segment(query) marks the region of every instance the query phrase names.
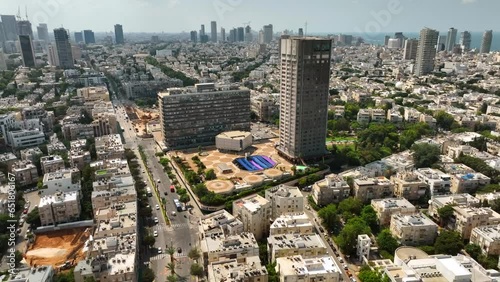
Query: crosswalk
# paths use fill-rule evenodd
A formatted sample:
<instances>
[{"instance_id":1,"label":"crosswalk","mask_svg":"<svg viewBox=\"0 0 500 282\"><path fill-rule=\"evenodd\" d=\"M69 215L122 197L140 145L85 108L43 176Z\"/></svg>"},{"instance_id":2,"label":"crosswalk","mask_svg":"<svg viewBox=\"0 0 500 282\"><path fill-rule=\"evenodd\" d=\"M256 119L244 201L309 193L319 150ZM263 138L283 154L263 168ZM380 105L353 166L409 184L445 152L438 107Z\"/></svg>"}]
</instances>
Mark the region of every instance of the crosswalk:
<instances>
[{"instance_id":1,"label":"crosswalk","mask_svg":"<svg viewBox=\"0 0 500 282\"><path fill-rule=\"evenodd\" d=\"M166 253L161 253L163 254L159 254L152 257L150 257L150 261L154 261L158 260L167 259L169 258L169 255ZM176 252L175 254L174 252L174 258L178 259L182 258L187 257L187 254L183 252L181 253Z\"/></svg>"}]
</instances>

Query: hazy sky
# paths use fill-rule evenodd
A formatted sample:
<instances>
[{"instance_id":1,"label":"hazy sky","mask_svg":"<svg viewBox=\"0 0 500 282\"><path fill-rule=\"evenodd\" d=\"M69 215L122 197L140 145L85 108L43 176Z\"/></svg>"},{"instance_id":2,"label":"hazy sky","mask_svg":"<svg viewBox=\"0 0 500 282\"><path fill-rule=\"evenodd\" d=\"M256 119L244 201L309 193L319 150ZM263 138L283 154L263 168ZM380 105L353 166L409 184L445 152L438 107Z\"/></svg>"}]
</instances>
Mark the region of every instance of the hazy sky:
<instances>
[{"instance_id":1,"label":"hazy sky","mask_svg":"<svg viewBox=\"0 0 500 282\"><path fill-rule=\"evenodd\" d=\"M0 14L17 14L19 5L24 18L24 7L27 6L29 19L36 25L40 22L46 22L50 29L63 26L71 31L90 29L97 31L112 31L115 23L123 24L124 32L174 32L199 30L201 24L205 24L207 33L210 31L210 21L216 20L219 28L224 26L227 30L233 27L242 26L244 22L251 22L252 29L259 30L265 24L272 23L275 30L291 29L296 30L308 22L308 32L368 32L417 31L425 26L443 31L453 26L459 30L480 31L487 29L498 29L498 12L500 8L500 0L0 0Z\"/></svg>"}]
</instances>

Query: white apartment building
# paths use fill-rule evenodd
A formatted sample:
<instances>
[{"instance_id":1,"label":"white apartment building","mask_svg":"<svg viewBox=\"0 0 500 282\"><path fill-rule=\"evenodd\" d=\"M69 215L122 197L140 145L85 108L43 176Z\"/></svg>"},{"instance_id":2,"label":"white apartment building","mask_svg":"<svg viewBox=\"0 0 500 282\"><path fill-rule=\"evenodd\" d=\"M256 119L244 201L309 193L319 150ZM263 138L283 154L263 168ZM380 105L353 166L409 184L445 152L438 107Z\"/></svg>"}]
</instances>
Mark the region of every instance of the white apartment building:
<instances>
[{"instance_id":1,"label":"white apartment building","mask_svg":"<svg viewBox=\"0 0 500 282\"><path fill-rule=\"evenodd\" d=\"M303 212L298 213L292 213L284 214L279 217L271 224L270 229L270 235L291 234L310 234L314 233L314 226L307 215Z\"/></svg>"},{"instance_id":2,"label":"white apartment building","mask_svg":"<svg viewBox=\"0 0 500 282\"><path fill-rule=\"evenodd\" d=\"M370 121L371 115L371 113L370 109L360 109L357 114L357 122L361 124L368 124Z\"/></svg>"},{"instance_id":3,"label":"white apartment building","mask_svg":"<svg viewBox=\"0 0 500 282\"><path fill-rule=\"evenodd\" d=\"M51 155L49 156L44 156L40 158L41 167L42 171L43 174L53 172L64 169L64 161L61 156L57 155Z\"/></svg>"},{"instance_id":4,"label":"white apartment building","mask_svg":"<svg viewBox=\"0 0 500 282\"><path fill-rule=\"evenodd\" d=\"M385 177L381 176L374 178L362 178L354 180L354 196L363 202L368 202L373 199L384 198L393 196L393 189L394 185Z\"/></svg>"},{"instance_id":5,"label":"white apartment building","mask_svg":"<svg viewBox=\"0 0 500 282\"><path fill-rule=\"evenodd\" d=\"M500 214L494 211L490 208L480 208L461 206L454 206L454 216L455 220L454 225L454 229L459 232L464 240L468 240L470 238L473 228L481 226L487 226L496 225L500 224Z\"/></svg>"},{"instance_id":6,"label":"white apartment building","mask_svg":"<svg viewBox=\"0 0 500 282\"><path fill-rule=\"evenodd\" d=\"M107 135L95 138L95 146L97 154L97 160L114 159L119 159L124 158L125 151L119 134L112 135Z\"/></svg>"},{"instance_id":7,"label":"white apartment building","mask_svg":"<svg viewBox=\"0 0 500 282\"><path fill-rule=\"evenodd\" d=\"M431 196L450 193L451 183L451 178L449 174L444 173L439 170L430 168L420 168L415 171L415 173L420 180L428 185Z\"/></svg>"},{"instance_id":8,"label":"white apartment building","mask_svg":"<svg viewBox=\"0 0 500 282\"><path fill-rule=\"evenodd\" d=\"M399 172L395 175L391 176L391 181L394 185L394 192L395 196L404 198L408 200L417 200L425 195L428 189L428 185L423 181L419 179L417 175L413 172Z\"/></svg>"},{"instance_id":9,"label":"white apartment building","mask_svg":"<svg viewBox=\"0 0 500 282\"><path fill-rule=\"evenodd\" d=\"M323 256L312 258L304 258L299 255L297 256L284 257L276 259L276 272L280 274L280 282L312 282L316 281L329 282L336 282L340 281L341 273L339 266L335 262L333 258L329 256Z\"/></svg>"},{"instance_id":10,"label":"white apartment building","mask_svg":"<svg viewBox=\"0 0 500 282\"><path fill-rule=\"evenodd\" d=\"M243 233L243 223L231 214L225 210L221 210L202 216L199 221L198 227L200 239L202 241L204 237L208 237L214 234L219 234L221 233L227 236L231 235L235 235Z\"/></svg>"},{"instance_id":11,"label":"white apartment building","mask_svg":"<svg viewBox=\"0 0 500 282\"><path fill-rule=\"evenodd\" d=\"M495 192L482 194L477 194L476 197L480 202L486 201L490 204L492 204L495 200L500 199L500 190L499 192Z\"/></svg>"},{"instance_id":12,"label":"white apartment building","mask_svg":"<svg viewBox=\"0 0 500 282\"><path fill-rule=\"evenodd\" d=\"M111 207L117 203L121 203L132 202L136 200L137 196L135 188L133 185L128 187L112 188L108 190L96 190L92 191L92 203L93 211L95 214L98 210Z\"/></svg>"},{"instance_id":13,"label":"white apartment building","mask_svg":"<svg viewBox=\"0 0 500 282\"><path fill-rule=\"evenodd\" d=\"M246 257L239 260L235 259L231 259L213 262L209 264L207 268L208 276L207 275L208 282L218 282L222 281L229 282L268 282L268 275L266 267L261 262L259 256L253 256L251 257Z\"/></svg>"},{"instance_id":14,"label":"white apartment building","mask_svg":"<svg viewBox=\"0 0 500 282\"><path fill-rule=\"evenodd\" d=\"M384 123L386 120L386 113L384 109L370 109L370 118L371 122L380 123Z\"/></svg>"},{"instance_id":15,"label":"white apartment building","mask_svg":"<svg viewBox=\"0 0 500 282\"><path fill-rule=\"evenodd\" d=\"M9 152L7 153L0 154L0 163L6 164L9 171L10 169L11 171L13 164L19 159L12 153Z\"/></svg>"},{"instance_id":16,"label":"white apartment building","mask_svg":"<svg viewBox=\"0 0 500 282\"><path fill-rule=\"evenodd\" d=\"M7 137L8 143L12 148L16 149L35 146L42 145L45 141L45 135L42 131L34 129L32 130L26 130L22 129L24 130L9 131Z\"/></svg>"},{"instance_id":17,"label":"white apartment building","mask_svg":"<svg viewBox=\"0 0 500 282\"><path fill-rule=\"evenodd\" d=\"M412 214L417 211L414 205L410 203L407 199L403 198L391 198L389 199L375 199L371 201L371 205L374 209L376 211L379 222L380 225L387 226L391 223L391 216L395 214L404 214L402 215Z\"/></svg>"},{"instance_id":18,"label":"white apartment building","mask_svg":"<svg viewBox=\"0 0 500 282\"><path fill-rule=\"evenodd\" d=\"M265 190L265 199L270 203L271 213L271 220L275 219L283 214L293 212L304 212L304 198L301 192L298 187L293 187L282 184L273 188Z\"/></svg>"},{"instance_id":19,"label":"white apartment building","mask_svg":"<svg viewBox=\"0 0 500 282\"><path fill-rule=\"evenodd\" d=\"M80 171L74 167L70 169L66 169L44 174L43 179L43 187L40 191L41 196L52 195L58 192L67 192L80 191L81 187L80 178Z\"/></svg>"},{"instance_id":20,"label":"white apartment building","mask_svg":"<svg viewBox=\"0 0 500 282\"><path fill-rule=\"evenodd\" d=\"M249 232L253 233L256 239L259 240L267 236L270 224L271 216L271 204L268 200L256 194L238 200L233 202L233 215L239 219L243 224L243 228L245 232Z\"/></svg>"},{"instance_id":21,"label":"white apartment building","mask_svg":"<svg viewBox=\"0 0 500 282\"><path fill-rule=\"evenodd\" d=\"M431 198L428 210L429 215L434 216L438 216L438 210L443 207L447 205L457 206L478 207L481 205L481 201L473 196L469 194L451 194L449 195L441 195L435 196Z\"/></svg>"},{"instance_id":22,"label":"white apartment building","mask_svg":"<svg viewBox=\"0 0 500 282\"><path fill-rule=\"evenodd\" d=\"M23 186L33 184L38 182L38 177L39 177L37 169L35 165L30 161L16 161L12 166L12 173L14 174L16 182L19 184L17 185Z\"/></svg>"},{"instance_id":23,"label":"white apartment building","mask_svg":"<svg viewBox=\"0 0 500 282\"><path fill-rule=\"evenodd\" d=\"M38 207L42 226L53 225L58 225L56 224L71 222L79 220L81 211L80 208L80 200L78 190L73 192L58 192L52 195L47 195L40 198L40 202Z\"/></svg>"},{"instance_id":24,"label":"white apartment building","mask_svg":"<svg viewBox=\"0 0 500 282\"><path fill-rule=\"evenodd\" d=\"M475 172L471 172L467 173L461 174L456 174L452 175L451 182L451 192L455 194L462 193L474 193L480 187L486 186L486 185L490 184L490 178L481 173Z\"/></svg>"},{"instance_id":25,"label":"white apartment building","mask_svg":"<svg viewBox=\"0 0 500 282\"><path fill-rule=\"evenodd\" d=\"M259 248L254 236L252 233L244 232L240 234L226 236L221 233L205 237L200 243L200 248L205 266L216 261L222 261L235 258L239 260L246 257L259 256Z\"/></svg>"},{"instance_id":26,"label":"white apartment building","mask_svg":"<svg viewBox=\"0 0 500 282\"><path fill-rule=\"evenodd\" d=\"M52 282L55 272L52 266L48 265L41 265L41 266L21 268L22 269L15 269L15 273L8 278L7 282L29 282L33 281L40 282Z\"/></svg>"},{"instance_id":27,"label":"white apartment building","mask_svg":"<svg viewBox=\"0 0 500 282\"><path fill-rule=\"evenodd\" d=\"M496 255L496 256L500 255L500 225L494 225L492 226L481 226L473 228L470 239L470 244L475 244L481 247L482 252L487 255Z\"/></svg>"},{"instance_id":28,"label":"white apartment building","mask_svg":"<svg viewBox=\"0 0 500 282\"><path fill-rule=\"evenodd\" d=\"M320 235L314 233L312 234L286 234L272 235L267 238L267 249L270 262L274 262L278 258L296 255L300 255L304 258L326 255L328 254L327 247Z\"/></svg>"},{"instance_id":29,"label":"white apartment building","mask_svg":"<svg viewBox=\"0 0 500 282\"><path fill-rule=\"evenodd\" d=\"M329 174L324 179L317 182L313 185L311 194L314 201L318 206L325 206L331 203L338 203L343 200L349 197L351 193L351 189L345 180L341 177L335 174Z\"/></svg>"},{"instance_id":30,"label":"white apartment building","mask_svg":"<svg viewBox=\"0 0 500 282\"><path fill-rule=\"evenodd\" d=\"M390 230L392 235L402 244L411 246L428 245L432 245L437 236L438 226L431 219L420 213L416 213L412 214L396 214L392 215L390 223Z\"/></svg>"}]
</instances>

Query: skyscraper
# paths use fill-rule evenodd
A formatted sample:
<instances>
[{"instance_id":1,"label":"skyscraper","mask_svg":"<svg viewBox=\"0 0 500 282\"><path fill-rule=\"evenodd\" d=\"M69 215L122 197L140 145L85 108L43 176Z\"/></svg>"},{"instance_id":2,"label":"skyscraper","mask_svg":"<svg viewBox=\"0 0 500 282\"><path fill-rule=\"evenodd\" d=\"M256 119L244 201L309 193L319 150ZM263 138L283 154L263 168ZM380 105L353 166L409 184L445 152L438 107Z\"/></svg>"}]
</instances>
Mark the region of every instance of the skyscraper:
<instances>
[{"instance_id":1,"label":"skyscraper","mask_svg":"<svg viewBox=\"0 0 500 282\"><path fill-rule=\"evenodd\" d=\"M212 21L211 24L211 42L212 42L216 43L217 41L217 25L216 21Z\"/></svg>"},{"instance_id":2,"label":"skyscraper","mask_svg":"<svg viewBox=\"0 0 500 282\"><path fill-rule=\"evenodd\" d=\"M489 53L491 49L492 39L492 30L488 30L484 32L482 39L480 53Z\"/></svg>"},{"instance_id":3,"label":"skyscraper","mask_svg":"<svg viewBox=\"0 0 500 282\"><path fill-rule=\"evenodd\" d=\"M327 118L329 87L331 51L332 41L320 38L283 36L280 41L280 75L281 79L280 108L280 136L278 152L291 160L307 159L324 155L326 151L325 143L327 130Z\"/></svg>"},{"instance_id":4,"label":"skyscraper","mask_svg":"<svg viewBox=\"0 0 500 282\"><path fill-rule=\"evenodd\" d=\"M190 32L190 34L191 42L196 43L197 41L197 36L198 38L197 33L197 31L194 30Z\"/></svg>"},{"instance_id":5,"label":"skyscraper","mask_svg":"<svg viewBox=\"0 0 500 282\"><path fill-rule=\"evenodd\" d=\"M438 40L436 46L436 50L437 52L444 51L446 47L447 36L443 35L439 35L438 38Z\"/></svg>"},{"instance_id":6,"label":"skyscraper","mask_svg":"<svg viewBox=\"0 0 500 282\"><path fill-rule=\"evenodd\" d=\"M118 24L117 23L114 27L115 35L115 40L116 44L124 44L124 38L123 29L122 25Z\"/></svg>"},{"instance_id":7,"label":"skyscraper","mask_svg":"<svg viewBox=\"0 0 500 282\"><path fill-rule=\"evenodd\" d=\"M34 50L31 37L30 35L19 35L19 42L21 50L21 53L23 61L23 66L26 67L35 67L35 57Z\"/></svg>"},{"instance_id":8,"label":"skyscraper","mask_svg":"<svg viewBox=\"0 0 500 282\"><path fill-rule=\"evenodd\" d=\"M6 41L16 41L18 38L17 28L18 30L16 19L14 15L1 15L0 17L3 24L5 37Z\"/></svg>"},{"instance_id":9,"label":"skyscraper","mask_svg":"<svg viewBox=\"0 0 500 282\"><path fill-rule=\"evenodd\" d=\"M43 23L40 23L37 27L37 35L39 40L42 40L46 42L50 41L47 24Z\"/></svg>"},{"instance_id":10,"label":"skyscraper","mask_svg":"<svg viewBox=\"0 0 500 282\"><path fill-rule=\"evenodd\" d=\"M403 33L404 32L396 32L394 36L395 39L399 39L399 48L400 48L404 46L404 41L405 43L406 38Z\"/></svg>"},{"instance_id":11,"label":"skyscraper","mask_svg":"<svg viewBox=\"0 0 500 282\"><path fill-rule=\"evenodd\" d=\"M29 35L33 40L33 34L31 22L30 22L27 20L22 20L17 22L18 30L18 35Z\"/></svg>"},{"instance_id":12,"label":"skyscraper","mask_svg":"<svg viewBox=\"0 0 500 282\"><path fill-rule=\"evenodd\" d=\"M54 29L54 34L56 45L57 51L57 55L59 62L60 66L65 69L72 68L74 67L74 63L72 53L71 45L69 41L69 37L67 31L63 28Z\"/></svg>"},{"instance_id":13,"label":"skyscraper","mask_svg":"<svg viewBox=\"0 0 500 282\"><path fill-rule=\"evenodd\" d=\"M452 51L456 43L457 29L456 29L452 27L452 28L449 29L446 42L446 47L445 47L448 52Z\"/></svg>"},{"instance_id":14,"label":"skyscraper","mask_svg":"<svg viewBox=\"0 0 500 282\"><path fill-rule=\"evenodd\" d=\"M299 37L303 37L304 35L303 28L299 28L298 31L298 35Z\"/></svg>"},{"instance_id":15,"label":"skyscraper","mask_svg":"<svg viewBox=\"0 0 500 282\"><path fill-rule=\"evenodd\" d=\"M237 40L237 30L238 29L235 28L231 29L229 35L229 40L227 41L232 42L236 42Z\"/></svg>"},{"instance_id":16,"label":"skyscraper","mask_svg":"<svg viewBox=\"0 0 500 282\"><path fill-rule=\"evenodd\" d=\"M434 61L436 53L436 46L439 34L439 32L435 30L427 28L421 29L418 46L416 62L415 69L415 76L421 76L430 73L434 70Z\"/></svg>"},{"instance_id":17,"label":"skyscraper","mask_svg":"<svg viewBox=\"0 0 500 282\"><path fill-rule=\"evenodd\" d=\"M83 32L85 44L91 44L95 43L95 39L94 32L91 30L84 30ZM62 65L62 60L61 63Z\"/></svg>"},{"instance_id":18,"label":"skyscraper","mask_svg":"<svg viewBox=\"0 0 500 282\"><path fill-rule=\"evenodd\" d=\"M267 25L265 25L263 26L264 38L264 43L270 43L272 41L273 37L273 25L271 24Z\"/></svg>"},{"instance_id":19,"label":"skyscraper","mask_svg":"<svg viewBox=\"0 0 500 282\"><path fill-rule=\"evenodd\" d=\"M221 28L221 38L220 42L224 42L226 41L226 37L225 28Z\"/></svg>"},{"instance_id":20,"label":"skyscraper","mask_svg":"<svg viewBox=\"0 0 500 282\"><path fill-rule=\"evenodd\" d=\"M80 43L85 41L84 40L83 33L81 32L75 32L74 35L74 39L76 43Z\"/></svg>"},{"instance_id":21,"label":"skyscraper","mask_svg":"<svg viewBox=\"0 0 500 282\"><path fill-rule=\"evenodd\" d=\"M404 48L404 59L407 60L415 60L417 55L418 44L418 40L416 39L408 39L405 41Z\"/></svg>"},{"instance_id":22,"label":"skyscraper","mask_svg":"<svg viewBox=\"0 0 500 282\"><path fill-rule=\"evenodd\" d=\"M241 42L244 41L245 37L245 31L243 27L238 27L237 30L237 41Z\"/></svg>"},{"instance_id":23,"label":"skyscraper","mask_svg":"<svg viewBox=\"0 0 500 282\"><path fill-rule=\"evenodd\" d=\"M461 47L464 52L466 52L470 50L471 42L471 33L467 31L465 31L461 33L460 44Z\"/></svg>"},{"instance_id":24,"label":"skyscraper","mask_svg":"<svg viewBox=\"0 0 500 282\"><path fill-rule=\"evenodd\" d=\"M253 39L251 28L251 27L247 25L245 28L244 41L247 42L251 42Z\"/></svg>"},{"instance_id":25,"label":"skyscraper","mask_svg":"<svg viewBox=\"0 0 500 282\"><path fill-rule=\"evenodd\" d=\"M56 47L52 44L49 44L48 49L48 60L50 64L50 65L55 66L59 66L60 64L58 58L57 51Z\"/></svg>"},{"instance_id":26,"label":"skyscraper","mask_svg":"<svg viewBox=\"0 0 500 282\"><path fill-rule=\"evenodd\" d=\"M205 25L202 24L201 27L200 32L200 36L201 36L205 35Z\"/></svg>"}]
</instances>

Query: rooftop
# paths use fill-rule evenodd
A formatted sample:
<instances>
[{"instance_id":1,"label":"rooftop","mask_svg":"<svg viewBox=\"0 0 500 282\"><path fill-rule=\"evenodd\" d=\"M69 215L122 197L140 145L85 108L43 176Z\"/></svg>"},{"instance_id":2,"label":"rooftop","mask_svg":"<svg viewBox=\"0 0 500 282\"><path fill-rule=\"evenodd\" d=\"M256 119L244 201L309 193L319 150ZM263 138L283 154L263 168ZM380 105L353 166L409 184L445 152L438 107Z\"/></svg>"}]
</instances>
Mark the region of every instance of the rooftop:
<instances>
[{"instance_id":1,"label":"rooftop","mask_svg":"<svg viewBox=\"0 0 500 282\"><path fill-rule=\"evenodd\" d=\"M41 208L47 205L55 204L60 203L66 202L77 201L78 200L79 192L74 191L72 192L59 192L52 195L46 195L41 197L40 200L39 207Z\"/></svg>"},{"instance_id":2,"label":"rooftop","mask_svg":"<svg viewBox=\"0 0 500 282\"><path fill-rule=\"evenodd\" d=\"M328 256L323 256L311 258L304 258L299 255L295 256L277 258L277 265L279 265L280 272L283 276L302 275L318 275L330 273L335 273L339 274L340 270L332 257Z\"/></svg>"},{"instance_id":3,"label":"rooftop","mask_svg":"<svg viewBox=\"0 0 500 282\"><path fill-rule=\"evenodd\" d=\"M269 201L257 194L255 194L238 200L234 202L234 205L238 206L241 208L245 207L244 208L251 212L255 212L261 209L262 206L265 206L269 204Z\"/></svg>"},{"instance_id":4,"label":"rooftop","mask_svg":"<svg viewBox=\"0 0 500 282\"><path fill-rule=\"evenodd\" d=\"M208 253L229 252L242 252L247 249L258 249L258 245L253 234L245 232L240 234L234 235L225 236L222 234L213 234L209 237L205 237L206 244Z\"/></svg>"},{"instance_id":5,"label":"rooftop","mask_svg":"<svg viewBox=\"0 0 500 282\"><path fill-rule=\"evenodd\" d=\"M402 226L436 226L437 228L437 224L423 214L421 213L417 213L415 214L408 215L396 214L392 215L391 222L391 224L396 224Z\"/></svg>"},{"instance_id":6,"label":"rooftop","mask_svg":"<svg viewBox=\"0 0 500 282\"><path fill-rule=\"evenodd\" d=\"M384 209L389 209L410 208L415 208L413 204L410 203L407 199L403 198L394 198L390 199L375 199L371 200L371 205L375 207L378 207Z\"/></svg>"},{"instance_id":7,"label":"rooftop","mask_svg":"<svg viewBox=\"0 0 500 282\"><path fill-rule=\"evenodd\" d=\"M278 235L270 235L267 240L268 245L273 245L273 250L288 249L297 249L320 248L324 248L326 251L326 246L323 241L321 237L317 234L280 234Z\"/></svg>"},{"instance_id":8,"label":"rooftop","mask_svg":"<svg viewBox=\"0 0 500 282\"><path fill-rule=\"evenodd\" d=\"M312 227L313 225L309 218L304 212L299 212L301 213L290 213L284 214L280 216L272 223L270 227L271 229L276 228L298 227L305 227L309 226Z\"/></svg>"},{"instance_id":9,"label":"rooftop","mask_svg":"<svg viewBox=\"0 0 500 282\"><path fill-rule=\"evenodd\" d=\"M267 275L267 271L265 267L261 263L260 258L257 256L243 258L242 260L232 259L214 262L210 263L208 267L208 281L218 281L233 282L246 281L242 279L248 279L252 277L257 277Z\"/></svg>"}]
</instances>

